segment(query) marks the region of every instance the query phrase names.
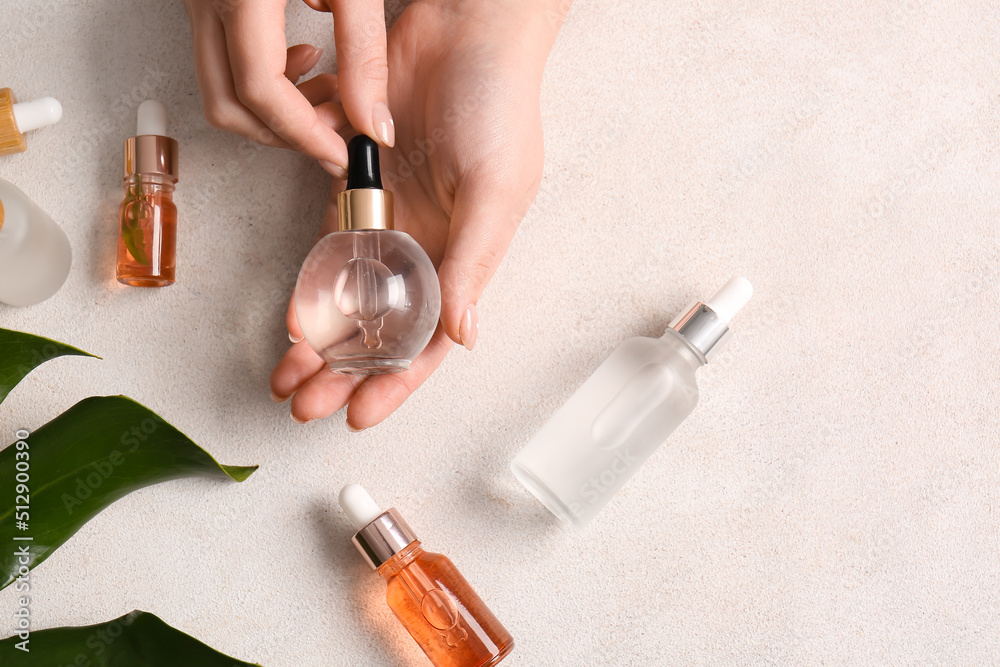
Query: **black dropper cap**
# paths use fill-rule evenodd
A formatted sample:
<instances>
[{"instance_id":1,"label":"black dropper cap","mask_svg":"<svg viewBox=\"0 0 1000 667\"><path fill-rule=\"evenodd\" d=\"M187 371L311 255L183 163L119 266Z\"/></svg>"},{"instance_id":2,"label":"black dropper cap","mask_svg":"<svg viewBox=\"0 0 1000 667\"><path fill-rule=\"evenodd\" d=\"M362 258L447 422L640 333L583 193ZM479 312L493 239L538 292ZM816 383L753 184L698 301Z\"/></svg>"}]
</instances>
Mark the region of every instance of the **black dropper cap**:
<instances>
[{"instance_id":1,"label":"black dropper cap","mask_svg":"<svg viewBox=\"0 0 1000 667\"><path fill-rule=\"evenodd\" d=\"M378 146L374 140L363 134L352 138L348 145L349 160L346 190L359 189L383 189L380 172Z\"/></svg>"}]
</instances>

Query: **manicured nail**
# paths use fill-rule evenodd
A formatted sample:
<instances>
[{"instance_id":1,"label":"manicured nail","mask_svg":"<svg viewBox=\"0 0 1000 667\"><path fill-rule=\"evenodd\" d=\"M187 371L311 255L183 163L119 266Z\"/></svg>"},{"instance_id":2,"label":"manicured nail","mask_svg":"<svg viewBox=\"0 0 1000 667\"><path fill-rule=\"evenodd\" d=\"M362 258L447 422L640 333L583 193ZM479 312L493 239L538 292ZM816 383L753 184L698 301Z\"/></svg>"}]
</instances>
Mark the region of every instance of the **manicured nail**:
<instances>
[{"instance_id":1,"label":"manicured nail","mask_svg":"<svg viewBox=\"0 0 1000 667\"><path fill-rule=\"evenodd\" d=\"M270 392L272 400L276 403L281 403L288 399L286 398L288 397L282 397L278 395L272 390Z\"/></svg>"},{"instance_id":2,"label":"manicured nail","mask_svg":"<svg viewBox=\"0 0 1000 667\"><path fill-rule=\"evenodd\" d=\"M304 64L303 75L309 72L318 64L323 52L321 48L315 48L313 52L305 60Z\"/></svg>"},{"instance_id":3,"label":"manicured nail","mask_svg":"<svg viewBox=\"0 0 1000 667\"><path fill-rule=\"evenodd\" d=\"M479 326L477 310L475 304L470 304L465 313L460 324L459 337L462 344L466 349L471 351L474 347L478 336Z\"/></svg>"},{"instance_id":4,"label":"manicured nail","mask_svg":"<svg viewBox=\"0 0 1000 667\"><path fill-rule=\"evenodd\" d=\"M305 338L301 336L298 337L294 336L289 332L288 335L289 340L294 344L296 344L300 342Z\"/></svg>"},{"instance_id":5,"label":"manicured nail","mask_svg":"<svg viewBox=\"0 0 1000 667\"><path fill-rule=\"evenodd\" d=\"M359 428L354 426L348 421L346 422L345 422L348 430L352 433L358 433L363 431L367 429L363 428Z\"/></svg>"},{"instance_id":6,"label":"manicured nail","mask_svg":"<svg viewBox=\"0 0 1000 667\"><path fill-rule=\"evenodd\" d=\"M394 122L386 104L382 102L375 103L373 111L373 127L384 145L390 147L394 146L395 137Z\"/></svg>"},{"instance_id":7,"label":"manicured nail","mask_svg":"<svg viewBox=\"0 0 1000 667\"><path fill-rule=\"evenodd\" d=\"M345 168L330 161L320 160L319 163L325 170L336 178L341 179L347 179L347 171Z\"/></svg>"},{"instance_id":8,"label":"manicured nail","mask_svg":"<svg viewBox=\"0 0 1000 667\"><path fill-rule=\"evenodd\" d=\"M300 420L296 418L294 414L290 413L291 420L296 423L299 424L305 424L309 422L311 420Z\"/></svg>"}]
</instances>

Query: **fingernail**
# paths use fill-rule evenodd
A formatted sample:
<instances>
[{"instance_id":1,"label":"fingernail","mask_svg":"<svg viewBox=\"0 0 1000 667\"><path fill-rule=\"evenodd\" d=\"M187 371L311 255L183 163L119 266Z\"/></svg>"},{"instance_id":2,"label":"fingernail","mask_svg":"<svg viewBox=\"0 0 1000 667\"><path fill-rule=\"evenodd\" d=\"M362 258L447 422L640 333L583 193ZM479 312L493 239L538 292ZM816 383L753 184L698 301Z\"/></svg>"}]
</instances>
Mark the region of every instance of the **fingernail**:
<instances>
[{"instance_id":1,"label":"fingernail","mask_svg":"<svg viewBox=\"0 0 1000 667\"><path fill-rule=\"evenodd\" d=\"M294 336L289 331L288 336L289 340L294 344L296 344L300 342L305 338L301 336L298 337Z\"/></svg>"},{"instance_id":2,"label":"fingernail","mask_svg":"<svg viewBox=\"0 0 1000 667\"><path fill-rule=\"evenodd\" d=\"M479 326L477 310L475 304L470 304L465 313L460 324L459 337L462 344L466 349L471 351L474 347L478 336Z\"/></svg>"},{"instance_id":3,"label":"fingernail","mask_svg":"<svg viewBox=\"0 0 1000 667\"><path fill-rule=\"evenodd\" d=\"M352 433L359 433L367 429L363 428L359 428L354 426L348 421L346 422L345 422L348 430Z\"/></svg>"},{"instance_id":4,"label":"fingernail","mask_svg":"<svg viewBox=\"0 0 1000 667\"><path fill-rule=\"evenodd\" d=\"M315 48L311 55L307 58L305 62L303 74L310 72L318 63L321 57L323 52L321 48Z\"/></svg>"},{"instance_id":5,"label":"fingernail","mask_svg":"<svg viewBox=\"0 0 1000 667\"><path fill-rule=\"evenodd\" d=\"M341 179L346 179L347 175L347 172L345 168L330 161L320 160L319 163L325 170L336 178Z\"/></svg>"},{"instance_id":6,"label":"fingernail","mask_svg":"<svg viewBox=\"0 0 1000 667\"><path fill-rule=\"evenodd\" d=\"M373 127L384 145L390 147L394 146L395 136L394 123L390 111L384 102L379 102L375 104L373 111Z\"/></svg>"},{"instance_id":7,"label":"fingernail","mask_svg":"<svg viewBox=\"0 0 1000 667\"><path fill-rule=\"evenodd\" d=\"M291 420L297 424L305 424L309 422L311 420L299 420L294 414L290 413Z\"/></svg>"},{"instance_id":8,"label":"fingernail","mask_svg":"<svg viewBox=\"0 0 1000 667\"><path fill-rule=\"evenodd\" d=\"M272 400L277 403L281 403L288 399L286 398L288 397L282 397L278 395L272 390L270 392Z\"/></svg>"}]
</instances>

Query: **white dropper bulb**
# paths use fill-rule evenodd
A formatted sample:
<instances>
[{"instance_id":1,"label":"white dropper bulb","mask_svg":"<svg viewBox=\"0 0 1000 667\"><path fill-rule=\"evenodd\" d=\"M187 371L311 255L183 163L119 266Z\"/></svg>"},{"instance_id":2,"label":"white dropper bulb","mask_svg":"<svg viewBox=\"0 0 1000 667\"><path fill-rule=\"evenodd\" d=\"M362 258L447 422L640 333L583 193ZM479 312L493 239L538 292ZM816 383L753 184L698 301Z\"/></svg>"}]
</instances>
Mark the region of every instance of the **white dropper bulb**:
<instances>
[{"instance_id":1,"label":"white dropper bulb","mask_svg":"<svg viewBox=\"0 0 1000 667\"><path fill-rule=\"evenodd\" d=\"M339 503L354 525L356 530L360 530L384 512L365 489L361 485L352 483L344 486L339 495Z\"/></svg>"},{"instance_id":2,"label":"white dropper bulb","mask_svg":"<svg viewBox=\"0 0 1000 667\"><path fill-rule=\"evenodd\" d=\"M753 293L753 288L750 282L745 278L738 276L729 280L706 304L728 325L734 316L746 305Z\"/></svg>"},{"instance_id":3,"label":"white dropper bulb","mask_svg":"<svg viewBox=\"0 0 1000 667\"><path fill-rule=\"evenodd\" d=\"M167 115L166 110L163 104L154 100L146 100L139 105L137 113L137 127L136 136L150 135L167 136Z\"/></svg>"},{"instance_id":4,"label":"white dropper bulb","mask_svg":"<svg viewBox=\"0 0 1000 667\"><path fill-rule=\"evenodd\" d=\"M24 133L46 126L54 124L60 120L62 115L62 107L59 101L51 97L44 97L32 101L14 104L12 108L16 124L19 132Z\"/></svg>"}]
</instances>

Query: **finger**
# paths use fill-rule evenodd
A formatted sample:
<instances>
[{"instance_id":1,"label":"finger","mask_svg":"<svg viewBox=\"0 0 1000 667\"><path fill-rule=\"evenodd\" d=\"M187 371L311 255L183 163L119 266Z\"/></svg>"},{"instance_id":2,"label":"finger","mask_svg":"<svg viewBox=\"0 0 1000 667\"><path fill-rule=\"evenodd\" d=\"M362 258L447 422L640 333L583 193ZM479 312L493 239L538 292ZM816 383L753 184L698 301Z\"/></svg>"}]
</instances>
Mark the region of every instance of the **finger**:
<instances>
[{"instance_id":1,"label":"finger","mask_svg":"<svg viewBox=\"0 0 1000 667\"><path fill-rule=\"evenodd\" d=\"M292 346L286 353L273 370L270 379L270 388L273 396L280 400L284 400L293 394L312 377L326 367L326 363L310 348L307 342L303 341Z\"/></svg>"},{"instance_id":2,"label":"finger","mask_svg":"<svg viewBox=\"0 0 1000 667\"><path fill-rule=\"evenodd\" d=\"M291 343L298 343L304 339L304 335L297 321L297 317L295 309L295 299L294 294L290 300L286 315L286 325Z\"/></svg>"},{"instance_id":3,"label":"finger","mask_svg":"<svg viewBox=\"0 0 1000 667\"><path fill-rule=\"evenodd\" d=\"M325 12L329 12L330 10L326 3L326 0L303 0L305 4L315 10Z\"/></svg>"},{"instance_id":4,"label":"finger","mask_svg":"<svg viewBox=\"0 0 1000 667\"><path fill-rule=\"evenodd\" d=\"M334 27L341 97L347 116L356 130L374 139L387 147L393 146L395 141L394 123L387 104L388 73L384 5L383 0L330 0L334 18Z\"/></svg>"},{"instance_id":5,"label":"finger","mask_svg":"<svg viewBox=\"0 0 1000 667\"><path fill-rule=\"evenodd\" d=\"M295 86L299 91L314 107L320 104L339 101L339 87L336 75L326 73L322 73Z\"/></svg>"},{"instance_id":6,"label":"finger","mask_svg":"<svg viewBox=\"0 0 1000 667\"><path fill-rule=\"evenodd\" d=\"M450 339L472 350L476 342L479 324L476 303L499 264L509 245L527 207L523 202L527 197L519 197L501 184L501 176L475 174L464 179L457 189L447 245L438 271L442 294L442 324Z\"/></svg>"},{"instance_id":7,"label":"finger","mask_svg":"<svg viewBox=\"0 0 1000 667\"><path fill-rule=\"evenodd\" d=\"M322 55L322 50L309 44L300 44L288 48L287 51L284 74L293 84L297 83L299 79L314 68Z\"/></svg>"},{"instance_id":8,"label":"finger","mask_svg":"<svg viewBox=\"0 0 1000 667\"><path fill-rule=\"evenodd\" d=\"M213 127L238 134L265 145L288 148L288 144L278 137L239 101L233 81L223 24L213 12L195 14L199 9L191 9L191 20L196 76L202 96L203 110L207 120Z\"/></svg>"},{"instance_id":9,"label":"finger","mask_svg":"<svg viewBox=\"0 0 1000 667\"><path fill-rule=\"evenodd\" d=\"M358 386L365 382L366 377L362 375L345 375L323 370L316 374L305 383L292 397L291 412L292 419L301 423L324 418L338 411L346 405Z\"/></svg>"},{"instance_id":10,"label":"finger","mask_svg":"<svg viewBox=\"0 0 1000 667\"><path fill-rule=\"evenodd\" d=\"M295 149L319 160L332 172L346 173L347 157L346 144L336 132L321 121L312 106L285 75L284 3L272 1L248 4L248 11L227 13L223 18L235 89L239 100L273 131Z\"/></svg>"},{"instance_id":11,"label":"finger","mask_svg":"<svg viewBox=\"0 0 1000 667\"><path fill-rule=\"evenodd\" d=\"M347 412L347 422L348 428L355 431L369 428L382 421L401 405L430 375L441 363L452 346L452 342L439 325L427 347L412 363L410 369L400 373L372 376L357 388L350 400Z\"/></svg>"},{"instance_id":12,"label":"finger","mask_svg":"<svg viewBox=\"0 0 1000 667\"><path fill-rule=\"evenodd\" d=\"M339 132L350 128L350 124L340 102L338 81L336 75L324 73L297 85L297 90L313 105L319 119L335 131Z\"/></svg>"},{"instance_id":13,"label":"finger","mask_svg":"<svg viewBox=\"0 0 1000 667\"><path fill-rule=\"evenodd\" d=\"M350 124L342 107L339 103L331 102L326 102L315 107L316 113L321 120L337 132L346 131L350 129ZM334 178L341 178L335 175Z\"/></svg>"}]
</instances>

